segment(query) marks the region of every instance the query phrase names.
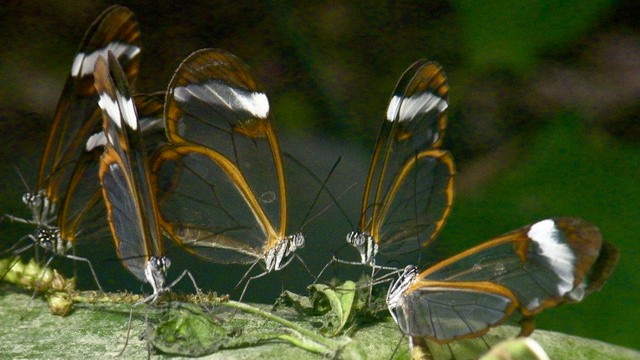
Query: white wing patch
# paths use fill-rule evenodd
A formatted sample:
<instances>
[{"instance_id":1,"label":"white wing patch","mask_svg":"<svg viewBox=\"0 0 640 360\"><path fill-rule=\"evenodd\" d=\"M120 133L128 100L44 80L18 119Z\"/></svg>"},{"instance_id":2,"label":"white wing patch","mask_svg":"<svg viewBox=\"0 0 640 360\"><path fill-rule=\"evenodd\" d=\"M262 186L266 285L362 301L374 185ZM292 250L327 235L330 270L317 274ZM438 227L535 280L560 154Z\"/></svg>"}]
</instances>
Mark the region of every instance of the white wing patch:
<instances>
[{"instance_id":1,"label":"white wing patch","mask_svg":"<svg viewBox=\"0 0 640 360\"><path fill-rule=\"evenodd\" d=\"M266 119L269 113L269 102L266 94L259 92L252 92L237 88L232 87L219 81L211 81L205 84L191 84L174 88L174 98L179 102L188 102L192 98L196 98L216 105L223 106L233 111L245 111L260 119Z\"/></svg>"},{"instance_id":2,"label":"white wing patch","mask_svg":"<svg viewBox=\"0 0 640 360\"><path fill-rule=\"evenodd\" d=\"M107 141L103 131L100 131L90 136L86 143L86 147L85 148L87 152L89 152L98 147L101 147L106 145Z\"/></svg>"},{"instance_id":3,"label":"white wing patch","mask_svg":"<svg viewBox=\"0 0 640 360\"><path fill-rule=\"evenodd\" d=\"M574 290L574 271L576 258L573 250L564 242L560 233L553 220L547 219L533 224L527 234L534 242L538 244L540 250L540 254L548 259L554 273L558 276L560 280L557 285L558 293L562 296Z\"/></svg>"},{"instance_id":4,"label":"white wing patch","mask_svg":"<svg viewBox=\"0 0 640 360\"><path fill-rule=\"evenodd\" d=\"M121 122L121 118L120 109L116 100L112 99L107 93L100 93L100 98L98 104L102 110L106 112L107 114L116 125L118 128L122 128Z\"/></svg>"},{"instance_id":5,"label":"white wing patch","mask_svg":"<svg viewBox=\"0 0 640 360\"><path fill-rule=\"evenodd\" d=\"M140 47L129 44L118 42L112 42L105 47L97 50L89 54L79 53L75 56L70 74L75 77L81 76L81 77L93 74L95 64L99 56L105 57L106 59L110 50L118 60L122 56L124 56L128 59L132 59L140 53Z\"/></svg>"},{"instance_id":6,"label":"white wing patch","mask_svg":"<svg viewBox=\"0 0 640 360\"><path fill-rule=\"evenodd\" d=\"M435 109L439 113L444 112L448 107L448 102L443 98L430 92L426 92L406 98L402 98L396 95L394 95L390 101L387 111L386 118L389 121L409 121L419 115L429 113Z\"/></svg>"},{"instance_id":7,"label":"white wing patch","mask_svg":"<svg viewBox=\"0 0 640 360\"><path fill-rule=\"evenodd\" d=\"M133 129L137 129L138 125L137 114L136 116L135 106L131 98L121 97L120 100L123 105L124 109L124 114L123 112L125 122ZM122 94L118 94L119 98Z\"/></svg>"}]
</instances>

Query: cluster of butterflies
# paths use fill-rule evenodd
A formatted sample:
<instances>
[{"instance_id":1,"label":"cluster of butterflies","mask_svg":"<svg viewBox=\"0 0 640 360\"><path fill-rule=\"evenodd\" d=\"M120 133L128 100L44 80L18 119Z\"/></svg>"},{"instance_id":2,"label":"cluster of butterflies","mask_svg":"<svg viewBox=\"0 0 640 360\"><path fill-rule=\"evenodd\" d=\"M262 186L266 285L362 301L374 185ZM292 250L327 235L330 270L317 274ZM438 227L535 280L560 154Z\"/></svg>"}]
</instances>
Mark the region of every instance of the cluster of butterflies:
<instances>
[{"instance_id":1,"label":"cluster of butterflies","mask_svg":"<svg viewBox=\"0 0 640 360\"><path fill-rule=\"evenodd\" d=\"M32 219L10 218L37 226L37 232L24 237L53 253L89 262L71 253L82 222L99 207L106 216L120 261L135 277L153 287L150 302L172 286L165 283L170 262L163 249L163 232L191 253L216 263L261 264L265 273L280 270L289 263L306 240L302 234L287 235L285 175L278 139L271 122L269 102L247 67L239 58L223 50L203 49L188 56L177 69L165 94L132 95L130 89L138 74L140 58L139 28L130 9L115 5L106 10L88 29L64 88L40 166L35 191L25 194L22 200L32 212ZM529 318L547 308L583 299L589 293L600 289L613 270L618 254L614 246L602 241L598 228L579 218L555 218L543 220L481 244L421 271L416 266L407 266L389 288L386 301L391 315L405 334L442 343L481 335L517 312L523 316L522 335L534 330ZM440 65L420 60L404 71L393 93L376 144L365 186L358 229L348 234L346 240L358 250L361 263L376 268L376 255L420 250L432 242L442 228L453 203L454 159L440 147L446 124L448 82Z\"/></svg>"}]
</instances>

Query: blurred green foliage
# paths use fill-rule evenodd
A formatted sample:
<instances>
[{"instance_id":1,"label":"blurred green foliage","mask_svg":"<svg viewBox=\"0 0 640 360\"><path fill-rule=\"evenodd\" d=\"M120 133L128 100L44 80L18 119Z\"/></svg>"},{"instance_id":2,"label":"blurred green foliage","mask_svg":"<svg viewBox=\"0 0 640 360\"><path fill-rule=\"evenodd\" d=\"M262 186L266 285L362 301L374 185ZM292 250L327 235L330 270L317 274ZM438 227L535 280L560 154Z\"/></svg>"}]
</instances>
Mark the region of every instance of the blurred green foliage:
<instances>
[{"instance_id":1,"label":"blurred green foliage","mask_svg":"<svg viewBox=\"0 0 640 360\"><path fill-rule=\"evenodd\" d=\"M576 1L566 0L520 1L498 0L479 1L471 0L454 0L453 3L459 17L462 30L466 56L473 71L481 71L486 68L505 69L518 74L531 72L538 63L540 54L568 44L584 35L606 14L617 1L613 0L588 0Z\"/></svg>"}]
</instances>

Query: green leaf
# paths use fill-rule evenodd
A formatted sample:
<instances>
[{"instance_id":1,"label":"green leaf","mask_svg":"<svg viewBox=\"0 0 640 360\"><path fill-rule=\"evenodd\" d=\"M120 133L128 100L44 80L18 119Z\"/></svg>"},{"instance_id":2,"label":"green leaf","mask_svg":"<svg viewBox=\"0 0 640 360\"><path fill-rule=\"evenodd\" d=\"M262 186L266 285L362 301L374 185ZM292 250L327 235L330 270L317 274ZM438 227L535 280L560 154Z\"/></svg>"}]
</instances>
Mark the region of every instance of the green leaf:
<instances>
[{"instance_id":1,"label":"green leaf","mask_svg":"<svg viewBox=\"0 0 640 360\"><path fill-rule=\"evenodd\" d=\"M319 284L314 284L309 287L310 296L306 297L287 291L282 294L278 302L278 306L283 305L287 305L292 307L300 314L309 316L314 315L323 315L323 326L322 331L328 336L333 337L344 333L349 327L353 325L355 317L366 309L368 293L368 288L362 285L363 281L356 283L349 280L343 283L335 285Z\"/></svg>"},{"instance_id":2,"label":"green leaf","mask_svg":"<svg viewBox=\"0 0 640 360\"><path fill-rule=\"evenodd\" d=\"M230 341L233 331L228 327L223 326L220 321L215 321L214 317L210 314L205 313L200 307L190 304L180 304L177 308L173 308L165 314L164 319L156 328L150 340L151 344L157 349L164 353L170 354L192 356L201 356L215 352Z\"/></svg>"}]
</instances>

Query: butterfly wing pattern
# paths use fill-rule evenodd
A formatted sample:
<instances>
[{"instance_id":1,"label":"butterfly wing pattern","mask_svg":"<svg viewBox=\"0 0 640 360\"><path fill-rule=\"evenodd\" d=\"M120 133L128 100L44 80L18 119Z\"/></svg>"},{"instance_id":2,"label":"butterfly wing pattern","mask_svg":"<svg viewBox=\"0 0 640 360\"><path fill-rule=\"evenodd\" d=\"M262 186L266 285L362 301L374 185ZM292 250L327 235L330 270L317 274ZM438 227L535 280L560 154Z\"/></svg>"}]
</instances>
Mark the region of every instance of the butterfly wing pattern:
<instances>
[{"instance_id":1,"label":"butterfly wing pattern","mask_svg":"<svg viewBox=\"0 0 640 360\"><path fill-rule=\"evenodd\" d=\"M113 51L125 70L128 78L133 83L137 77L140 59L139 28L132 12L127 8L115 5L105 10L88 29L73 62L71 72L66 82L54 115L53 123L44 153L39 166L37 182L35 190L23 196L23 202L32 210L33 223L37 225L51 225L57 221L57 207L66 194L69 182L78 162L86 161L82 159L87 138L101 128L101 116L97 106L98 96L94 88L93 70L95 62L100 54L106 55L107 51Z\"/></svg>"},{"instance_id":2,"label":"butterfly wing pattern","mask_svg":"<svg viewBox=\"0 0 640 360\"><path fill-rule=\"evenodd\" d=\"M165 110L167 134L171 144L159 151L153 166L159 194L163 227L168 234L190 252L215 263L253 264L262 261L266 272L281 269L290 261L295 250L305 244L302 234L286 235L287 208L284 173L279 144L269 116L269 102L265 94L259 89L247 66L232 54L217 49L205 49L194 53L184 60L174 75L168 88Z\"/></svg>"},{"instance_id":3,"label":"butterfly wing pattern","mask_svg":"<svg viewBox=\"0 0 640 360\"><path fill-rule=\"evenodd\" d=\"M611 244L604 242L598 229L591 224L578 218L554 218L543 220L488 241L441 262L419 273L416 267L409 266L389 290L387 297L388 308L403 332L413 336L424 337L442 343L481 335L510 317L517 310L526 320L545 309L564 303L580 301L587 295L600 289L613 270L618 258L618 252ZM524 321L522 335L528 335L533 329L532 324Z\"/></svg>"},{"instance_id":4,"label":"butterfly wing pattern","mask_svg":"<svg viewBox=\"0 0 640 360\"><path fill-rule=\"evenodd\" d=\"M118 254L124 266L142 282L148 282L153 288L152 300L165 290L166 273L170 265L170 261L164 254L160 227L153 188L151 187L146 152L141 135L135 106L122 69L111 52L108 61L100 57L96 63L95 72L96 88L100 96L99 104L103 114L103 123L106 142L101 160L99 173L110 226Z\"/></svg>"},{"instance_id":5,"label":"butterfly wing pattern","mask_svg":"<svg viewBox=\"0 0 640 360\"><path fill-rule=\"evenodd\" d=\"M38 170L37 182L34 190L23 195L22 201L31 211L31 219L23 219L7 214L8 219L35 225L35 232L24 237L13 246L19 245L23 239L31 239L32 243L17 250L16 254L36 245L57 255L86 262L90 267L99 288L101 288L92 266L88 259L70 253L78 238L84 235L96 236L106 225L97 176L97 166L98 152L84 147L91 134L101 129L101 115L97 104L98 96L93 85L93 68L98 55L113 50L131 82L135 82L139 68L140 38L139 26L130 10L121 6L112 6L103 12L87 30L77 53L54 114L52 126Z\"/></svg>"},{"instance_id":6,"label":"butterfly wing pattern","mask_svg":"<svg viewBox=\"0 0 640 360\"><path fill-rule=\"evenodd\" d=\"M406 253L428 245L440 232L449 213L453 202L453 178L456 170L449 152L439 149L447 122L446 113L448 106L448 86L446 76L438 64L422 60L413 64L401 77L392 95L376 144L365 186L358 230L347 234L347 241L358 250L363 264L374 264L376 253L397 254Z\"/></svg>"}]
</instances>

